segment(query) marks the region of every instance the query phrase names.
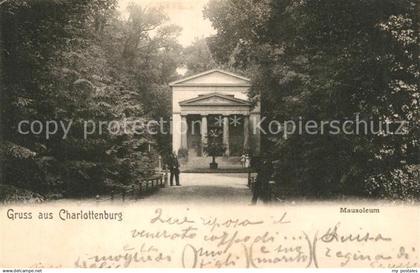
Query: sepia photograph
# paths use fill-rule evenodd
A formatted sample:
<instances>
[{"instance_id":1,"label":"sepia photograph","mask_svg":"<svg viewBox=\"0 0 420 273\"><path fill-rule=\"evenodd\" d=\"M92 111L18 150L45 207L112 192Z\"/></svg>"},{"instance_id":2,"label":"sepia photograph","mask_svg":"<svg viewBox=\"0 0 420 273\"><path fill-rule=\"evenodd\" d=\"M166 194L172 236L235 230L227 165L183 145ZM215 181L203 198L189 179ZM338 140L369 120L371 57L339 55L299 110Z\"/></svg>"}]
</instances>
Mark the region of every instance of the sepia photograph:
<instances>
[{"instance_id":1,"label":"sepia photograph","mask_svg":"<svg viewBox=\"0 0 420 273\"><path fill-rule=\"evenodd\" d=\"M287 269L350 269L363 272L378 269L388 272L418 272L420 265L420 4L413 0L0 0L0 267L3 273L34 272L63 268L144 268L189 269L194 268Z\"/></svg>"}]
</instances>

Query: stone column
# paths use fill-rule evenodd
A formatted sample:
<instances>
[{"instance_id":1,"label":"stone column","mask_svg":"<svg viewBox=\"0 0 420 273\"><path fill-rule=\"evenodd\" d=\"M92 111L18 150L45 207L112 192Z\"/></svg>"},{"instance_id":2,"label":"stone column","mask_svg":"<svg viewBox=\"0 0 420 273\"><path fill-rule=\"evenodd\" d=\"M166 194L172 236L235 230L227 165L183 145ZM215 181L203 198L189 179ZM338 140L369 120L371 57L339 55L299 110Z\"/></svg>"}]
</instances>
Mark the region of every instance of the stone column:
<instances>
[{"instance_id":1,"label":"stone column","mask_svg":"<svg viewBox=\"0 0 420 273\"><path fill-rule=\"evenodd\" d=\"M188 149L187 135L188 127L187 121L187 117L186 115L182 115L181 118L181 149Z\"/></svg>"},{"instance_id":2,"label":"stone column","mask_svg":"<svg viewBox=\"0 0 420 273\"><path fill-rule=\"evenodd\" d=\"M252 133L252 148L253 152L255 155L259 155L260 151L260 130L259 130L257 125L259 124L260 120L260 114L258 113L251 113L250 116L250 122Z\"/></svg>"},{"instance_id":3,"label":"stone column","mask_svg":"<svg viewBox=\"0 0 420 273\"><path fill-rule=\"evenodd\" d=\"M229 138L229 116L224 116L223 123L223 144L224 144L226 148L225 155L228 156L230 155Z\"/></svg>"},{"instance_id":4,"label":"stone column","mask_svg":"<svg viewBox=\"0 0 420 273\"><path fill-rule=\"evenodd\" d=\"M244 139L243 148L246 152L249 148L249 116L246 115L242 118L244 118L244 122L243 126L244 132Z\"/></svg>"},{"instance_id":5,"label":"stone column","mask_svg":"<svg viewBox=\"0 0 420 273\"><path fill-rule=\"evenodd\" d=\"M181 115L177 113L178 114L173 114L172 119L171 127L172 141L172 146L173 152L177 152L181 147Z\"/></svg>"},{"instance_id":6,"label":"stone column","mask_svg":"<svg viewBox=\"0 0 420 273\"><path fill-rule=\"evenodd\" d=\"M207 133L208 128L207 121L207 117L206 115L202 115L201 118L202 118L201 123L201 154L203 158L204 156L204 147L207 141L207 139L208 131Z\"/></svg>"}]
</instances>

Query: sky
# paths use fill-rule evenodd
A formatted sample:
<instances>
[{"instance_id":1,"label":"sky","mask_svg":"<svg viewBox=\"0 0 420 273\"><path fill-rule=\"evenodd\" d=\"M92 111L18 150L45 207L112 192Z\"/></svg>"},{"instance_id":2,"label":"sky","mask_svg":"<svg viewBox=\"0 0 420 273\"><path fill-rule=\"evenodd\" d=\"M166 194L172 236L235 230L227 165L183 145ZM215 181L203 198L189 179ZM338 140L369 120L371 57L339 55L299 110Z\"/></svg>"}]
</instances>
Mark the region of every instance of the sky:
<instances>
[{"instance_id":1,"label":"sky","mask_svg":"<svg viewBox=\"0 0 420 273\"><path fill-rule=\"evenodd\" d=\"M169 18L169 24L175 24L179 26L183 29L179 38L178 39L183 46L188 46L197 38L207 37L215 33L215 30L212 28L210 20L204 19L202 11L208 0L119 0L119 9L123 16L127 14L126 7L132 2L142 6L151 7L163 7Z\"/></svg>"}]
</instances>

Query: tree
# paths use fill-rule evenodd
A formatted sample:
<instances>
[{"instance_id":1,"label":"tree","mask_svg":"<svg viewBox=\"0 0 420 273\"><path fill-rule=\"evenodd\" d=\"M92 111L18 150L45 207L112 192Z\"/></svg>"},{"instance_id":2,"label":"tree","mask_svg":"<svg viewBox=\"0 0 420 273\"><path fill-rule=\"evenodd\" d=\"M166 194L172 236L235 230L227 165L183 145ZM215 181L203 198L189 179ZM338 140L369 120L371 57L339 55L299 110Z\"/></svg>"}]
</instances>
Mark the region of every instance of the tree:
<instances>
[{"instance_id":1,"label":"tree","mask_svg":"<svg viewBox=\"0 0 420 273\"><path fill-rule=\"evenodd\" d=\"M115 48L119 48L121 41L125 41L125 45L122 53L123 58L116 56L114 60L117 65L116 69L116 73L122 73L134 87L144 108L144 114L150 119L158 121L168 121L171 116L171 99L170 89L168 83L174 80L178 77L176 70L180 66L182 53L182 47L177 41L181 28L175 25L166 25L167 17L160 9L146 9L132 3L128 8L129 12L129 17L128 21L117 21L115 27L122 29L114 33L113 43L110 52L115 52ZM162 133L158 129L158 133L154 135L154 140L157 144L157 149L163 157L172 153L171 142L171 137L169 133ZM163 132L169 132L169 122L161 124L164 128Z\"/></svg>"},{"instance_id":2,"label":"tree","mask_svg":"<svg viewBox=\"0 0 420 273\"><path fill-rule=\"evenodd\" d=\"M69 2L63 1L8 1L0 4L1 40L0 47L2 64L1 85L1 124L2 128L0 148L2 154L1 171L1 183L49 195L53 193L66 196L83 196L109 191L112 185L129 185L153 174L154 155L147 147L159 144L167 148L168 139L160 140L156 136L146 133L140 135L122 131L115 133L108 130L96 131L85 138L84 131L86 122L92 127L100 122L113 123L112 129L123 126L127 120L145 122L168 111L156 103L158 96L169 98L169 91L165 85L175 77L180 47L175 40L177 29L163 26L165 15L160 11L131 6L131 15L129 20L120 19L116 9L116 0L96 1L77 0ZM62 129L49 138L39 134L19 134L17 126L21 120L40 121L43 125L48 121L60 121L66 124L72 123L71 129L65 138ZM149 33L152 28L159 32L152 38ZM164 59L165 69L159 69Z\"/></svg>"},{"instance_id":3,"label":"tree","mask_svg":"<svg viewBox=\"0 0 420 273\"><path fill-rule=\"evenodd\" d=\"M191 75L203 72L212 69L216 68L217 66L214 60L208 47L206 39L196 39L192 44L184 49L183 54L185 64L187 71L186 75Z\"/></svg>"},{"instance_id":4,"label":"tree","mask_svg":"<svg viewBox=\"0 0 420 273\"><path fill-rule=\"evenodd\" d=\"M304 120L327 121L336 120L340 122L357 117L367 120L372 119L376 125L381 121L397 122L408 121L406 128L408 134L400 135L369 134L363 135L327 134L307 135L291 135L286 139L279 135L263 135L262 150L277 161L278 181L293 181L304 195L326 196L343 194L396 197L407 198L420 195L420 183L411 170L419 153L419 113L418 84L420 75L416 58L418 54L418 21L416 17L417 4L411 0L361 1L246 1L231 0L227 1L214 0L210 2L204 14L211 20L218 33L212 38L214 46L210 46L213 56L238 68L250 70L253 83L249 96L261 99L262 113L269 121Z\"/></svg>"},{"instance_id":5,"label":"tree","mask_svg":"<svg viewBox=\"0 0 420 273\"><path fill-rule=\"evenodd\" d=\"M226 150L226 147L219 141L217 141L217 137L207 137L207 139L204 145L204 149L203 149L206 154L212 157L212 161L210 164L210 168L213 169L217 169L218 165L215 158L224 154Z\"/></svg>"}]
</instances>

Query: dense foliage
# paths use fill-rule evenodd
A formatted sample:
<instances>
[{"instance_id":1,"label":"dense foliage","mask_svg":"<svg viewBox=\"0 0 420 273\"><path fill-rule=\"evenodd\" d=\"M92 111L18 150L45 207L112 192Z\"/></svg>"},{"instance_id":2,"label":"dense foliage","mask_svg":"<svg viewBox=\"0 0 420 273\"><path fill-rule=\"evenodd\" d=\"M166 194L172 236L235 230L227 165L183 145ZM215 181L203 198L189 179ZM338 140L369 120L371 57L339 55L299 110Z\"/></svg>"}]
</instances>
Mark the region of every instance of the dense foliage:
<instances>
[{"instance_id":1,"label":"dense foliage","mask_svg":"<svg viewBox=\"0 0 420 273\"><path fill-rule=\"evenodd\" d=\"M217 66L211 54L209 47L208 47L206 39L198 39L193 42L193 44L185 48L183 52L183 56L184 58L183 63L187 71L186 76L195 74L199 73L216 68Z\"/></svg>"},{"instance_id":2,"label":"dense foliage","mask_svg":"<svg viewBox=\"0 0 420 273\"><path fill-rule=\"evenodd\" d=\"M98 130L99 122L112 123L111 129L117 128L128 121L146 122L153 118L169 116L170 95L167 83L175 78L181 49L175 38L179 31L178 27L165 25L166 16L159 10L142 8L135 5L128 6L128 19L122 19L116 11L116 0L75 0L71 1L51 0L23 0L19 1L3 1L0 7L1 29L1 144L1 183L38 192L44 194L63 196L86 196L107 191L114 187L131 184L142 178L152 175L158 152L164 152L169 149L168 136L146 134L135 134L129 131ZM43 134L22 134L18 132L18 123L23 120L38 120L44 125L49 121L56 121L71 126L68 136L60 126L57 133L47 137ZM87 121L90 127L97 126L95 132L85 137L84 130Z\"/></svg>"},{"instance_id":3,"label":"dense foliage","mask_svg":"<svg viewBox=\"0 0 420 273\"><path fill-rule=\"evenodd\" d=\"M419 99L419 39L418 2L413 0L305 0L301 1L287 0L211 0L204 13L217 30L217 34L207 40L215 62L249 71L253 81L251 97L261 100L263 116L270 120L284 121L288 120L343 121L359 117L364 120L372 120L376 125L380 122L409 121L404 127L405 134L296 134L285 137L281 134L264 134L262 146L264 156L274 161L276 179L280 185L297 185L299 192L311 196L323 196L352 195L403 198L418 197L420 192L420 177L415 170L420 158Z\"/></svg>"},{"instance_id":4,"label":"dense foliage","mask_svg":"<svg viewBox=\"0 0 420 273\"><path fill-rule=\"evenodd\" d=\"M212 157L212 163L216 163L216 157L221 156L223 156L226 151L226 149L225 145L221 142L217 140L217 136L214 137L209 138L207 138L203 149L204 153L211 157Z\"/></svg>"}]
</instances>

